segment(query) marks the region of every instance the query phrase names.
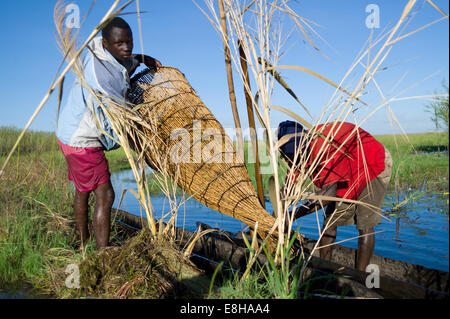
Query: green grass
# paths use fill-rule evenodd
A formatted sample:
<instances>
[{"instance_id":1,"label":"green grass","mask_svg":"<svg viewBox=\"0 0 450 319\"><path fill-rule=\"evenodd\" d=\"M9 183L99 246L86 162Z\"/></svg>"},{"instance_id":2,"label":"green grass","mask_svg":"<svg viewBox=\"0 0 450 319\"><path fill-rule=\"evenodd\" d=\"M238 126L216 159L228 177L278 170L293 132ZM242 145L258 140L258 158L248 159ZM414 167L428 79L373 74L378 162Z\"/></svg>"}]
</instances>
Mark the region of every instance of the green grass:
<instances>
[{"instance_id":1,"label":"green grass","mask_svg":"<svg viewBox=\"0 0 450 319\"><path fill-rule=\"evenodd\" d=\"M74 190L71 182L67 180L67 170L64 158L57 149L57 152L32 153L14 157L6 169L0 184L0 288L5 288L9 290L22 289L23 285L34 287L39 295L57 292L59 296L64 295L71 298L76 290L66 289L65 284L65 268L72 263L78 264L85 257L96 252L95 236L92 236L87 245L87 251L83 254L77 250L80 244L76 229L73 213ZM111 229L111 245L116 244L121 238L117 231L117 225L113 223ZM89 216L92 235L92 209L95 199L91 195L90 202L91 209ZM0 166L4 161L4 155L0 160Z\"/></svg>"},{"instance_id":2,"label":"green grass","mask_svg":"<svg viewBox=\"0 0 450 319\"><path fill-rule=\"evenodd\" d=\"M110 171L113 172L124 170L131 169L130 165L123 149L124 148L120 148L112 151L106 152L105 151L105 155L108 161Z\"/></svg>"},{"instance_id":3,"label":"green grass","mask_svg":"<svg viewBox=\"0 0 450 319\"><path fill-rule=\"evenodd\" d=\"M448 155L445 151L448 147L449 133L423 133L421 134L408 134L409 142L403 135L380 135L374 136L391 152L394 162L391 189L393 188L395 175L398 171L399 188L419 188L425 184L431 190L441 191L448 188L448 178L449 174ZM54 133L30 131L26 133L16 153L19 157L25 154L38 154L47 158L53 156L63 161L62 155L57 145ZM0 127L0 156L5 156L14 144L21 130L9 127ZM113 151L105 152L111 172L130 169L128 161L122 148ZM267 194L267 182L271 174L268 158L264 154L265 143L259 140L263 187ZM254 173L254 163L249 163L249 150L251 146L251 142L245 141L245 153L246 165L251 179L256 190L256 183ZM284 181L286 170L279 167L280 181ZM157 183L152 183L151 188L154 193L158 191Z\"/></svg>"},{"instance_id":4,"label":"green grass","mask_svg":"<svg viewBox=\"0 0 450 319\"><path fill-rule=\"evenodd\" d=\"M448 143L449 139L448 133L425 133L421 134L408 134L409 142L403 136L397 135L383 135L375 136L390 152L393 158L393 171L390 185L390 189L393 190L395 185L395 179L398 178L398 186L403 189L408 188L421 188L425 185L427 190L434 191L442 191L448 189L449 171Z\"/></svg>"},{"instance_id":5,"label":"green grass","mask_svg":"<svg viewBox=\"0 0 450 319\"><path fill-rule=\"evenodd\" d=\"M449 173L448 154L444 152L448 149L449 133L423 133L421 134L408 134L409 142L403 135L380 135L374 136L391 152L394 162L390 188L393 190L396 174L398 179L398 187L403 188L419 188L425 184L429 190L442 191L448 189L448 179ZM59 161L64 159L57 145L54 133L30 131L26 133L16 153L16 158L28 154L36 158L37 154L47 159L54 157ZM10 127L0 127L0 156L5 156L14 144L21 131ZM122 148L113 151L105 152L111 172L130 169L128 161ZM267 193L267 184L271 171L267 156L264 155L264 143L259 140L263 185L265 193ZM247 169L256 190L256 185L254 169L254 163L249 163L249 150L251 146L251 142L245 141L245 156ZM286 170L279 167L280 182L284 181ZM155 182L151 182L150 189L154 192L158 192L158 187Z\"/></svg>"},{"instance_id":6,"label":"green grass","mask_svg":"<svg viewBox=\"0 0 450 319\"><path fill-rule=\"evenodd\" d=\"M31 131L27 131L19 145L15 155L16 158L25 155L30 154L35 157L38 155L46 157L47 159L53 156L58 158L56 160L65 160L58 146L55 133L51 132ZM0 158L8 155L20 134L21 130L11 127L0 127ZM131 169L122 147L118 149L109 152L105 152L106 158L108 159L110 171L113 172L127 169Z\"/></svg>"},{"instance_id":7,"label":"green grass","mask_svg":"<svg viewBox=\"0 0 450 319\"><path fill-rule=\"evenodd\" d=\"M57 144L54 133L38 132L27 132L18 150L12 157L1 178L0 187L0 287L14 290L15 285L21 288L24 284L50 291L50 280L53 270L58 267L65 268L70 261L81 260L82 256L78 251L79 242L74 223L73 212L73 203L74 191L71 183L67 178L67 169L66 162ZM2 152L0 156L0 167L4 162L6 157L19 134L20 130L9 128L0 128L0 148ZM95 249L95 239L90 239L87 254L93 253ZM64 287L64 278L61 283ZM111 162L116 162L114 157Z\"/></svg>"},{"instance_id":8,"label":"green grass","mask_svg":"<svg viewBox=\"0 0 450 319\"><path fill-rule=\"evenodd\" d=\"M419 188L425 184L431 190L441 191L447 189L449 172L448 158L447 154L449 137L448 133L423 133L421 134L408 134L409 142L403 135L380 135L374 136L391 152L394 162L391 189L393 188L395 175L398 171L399 188ZM25 154L38 154L47 158L53 156L63 161L62 155L57 145L54 133L30 131L26 133L16 153L19 157ZM21 131L10 127L0 127L0 156L5 156L14 144ZM105 152L111 172L130 169L128 161L122 148L113 151ZM267 194L267 182L271 174L268 158L264 154L264 143L259 140L263 187ZM245 141L245 153L246 165L251 179L256 190L256 183L253 163L249 163L249 150L251 146L251 142ZM280 182L284 180L286 173L285 169L279 167ZM159 191L156 183L152 183L151 188L153 193Z\"/></svg>"},{"instance_id":9,"label":"green grass","mask_svg":"<svg viewBox=\"0 0 450 319\"><path fill-rule=\"evenodd\" d=\"M29 282L46 268L46 257L49 247L59 247L70 249L74 239L73 228L64 227L68 214L71 209L71 189L66 177L65 164L61 159L45 157L39 158L35 153L14 157L5 171L0 184L0 245L1 249L0 256L0 284L4 286L25 281ZM4 157L1 157L0 163L4 163Z\"/></svg>"},{"instance_id":10,"label":"green grass","mask_svg":"<svg viewBox=\"0 0 450 319\"><path fill-rule=\"evenodd\" d=\"M337 276L330 274L319 276L312 276L304 281L301 280L301 274L306 261L302 258L302 254L295 255L291 249L294 242L295 236L292 236L290 241L284 248L284 253L277 264L272 256L272 252L267 249L265 245L263 250L267 260L263 265L257 264L243 277L242 273L232 269L226 269L223 273L218 291L213 297L220 299L302 299L311 298L318 288L310 289L313 281L321 279L331 279ZM249 243L246 243L250 251L254 252ZM337 292L327 292L327 294L336 295ZM322 293L326 291L320 289ZM341 295L344 291L339 292Z\"/></svg>"},{"instance_id":11,"label":"green grass","mask_svg":"<svg viewBox=\"0 0 450 319\"><path fill-rule=\"evenodd\" d=\"M448 149L449 136L448 133L442 132L440 133L428 133L412 134L408 134L409 141L402 135L376 135L375 138L388 148L392 152L398 152L404 154L409 153L413 153L414 151L421 152L432 152L447 151Z\"/></svg>"},{"instance_id":12,"label":"green grass","mask_svg":"<svg viewBox=\"0 0 450 319\"><path fill-rule=\"evenodd\" d=\"M54 133L35 131L28 131L24 136L18 148L18 153L21 154L21 153L25 154L35 152L38 150L43 151L41 152L49 151L57 147L56 141ZM21 132L22 131L18 129L13 127L0 127L0 157L8 154L12 148Z\"/></svg>"}]
</instances>

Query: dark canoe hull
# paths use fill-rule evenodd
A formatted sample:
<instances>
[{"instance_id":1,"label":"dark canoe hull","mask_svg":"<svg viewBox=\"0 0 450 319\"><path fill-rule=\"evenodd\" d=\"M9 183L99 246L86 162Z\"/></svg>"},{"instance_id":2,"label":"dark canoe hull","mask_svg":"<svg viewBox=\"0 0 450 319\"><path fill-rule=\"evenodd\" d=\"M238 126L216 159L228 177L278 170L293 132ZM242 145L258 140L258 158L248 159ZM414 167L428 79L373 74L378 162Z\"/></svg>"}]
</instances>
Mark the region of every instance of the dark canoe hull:
<instances>
[{"instance_id":1,"label":"dark canoe hull","mask_svg":"<svg viewBox=\"0 0 450 319\"><path fill-rule=\"evenodd\" d=\"M380 283L379 288L370 290L384 298L431 299L444 299L449 298L449 272L428 268L422 266L391 259L376 255L372 255L371 263L379 266L380 276ZM248 252L242 239L242 234L222 233L210 233L202 237L196 244L193 251L196 255L197 261L207 268L210 267L212 271L220 260L236 269L245 269L248 257ZM357 250L335 244L331 262L320 259L316 250L309 264L310 275L330 274L343 275L361 287L356 287L352 284L354 289L364 290L368 273L361 272L354 269ZM120 210L118 210L117 219L126 225L140 229L147 223L145 219ZM194 233L186 230L177 229L177 236L180 246L184 246L194 237ZM306 239L304 248L307 253L313 249L317 241L310 239ZM265 263L265 256L260 256L260 263ZM201 224L203 230L209 226Z\"/></svg>"},{"instance_id":2,"label":"dark canoe hull","mask_svg":"<svg viewBox=\"0 0 450 319\"><path fill-rule=\"evenodd\" d=\"M373 255L370 261L370 263L378 266L381 276L385 276L402 281L415 284L419 286L433 290L449 293L449 273L444 271L428 268L423 266L391 259L377 255ZM352 268L355 268L356 256L356 249L351 248L339 245L336 245L333 250L332 261L337 264ZM306 246L307 249L312 249L317 241L309 239L308 238ZM313 255L318 257L318 252L316 251Z\"/></svg>"}]
</instances>

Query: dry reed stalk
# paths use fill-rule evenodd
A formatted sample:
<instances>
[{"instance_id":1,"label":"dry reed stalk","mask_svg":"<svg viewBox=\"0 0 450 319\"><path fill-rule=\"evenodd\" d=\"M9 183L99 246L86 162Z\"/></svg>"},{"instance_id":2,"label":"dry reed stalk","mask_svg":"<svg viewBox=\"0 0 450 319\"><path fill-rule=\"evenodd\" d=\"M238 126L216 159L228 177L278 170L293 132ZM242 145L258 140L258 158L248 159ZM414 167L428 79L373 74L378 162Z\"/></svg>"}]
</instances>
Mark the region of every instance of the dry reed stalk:
<instances>
[{"instance_id":1,"label":"dry reed stalk","mask_svg":"<svg viewBox=\"0 0 450 319\"><path fill-rule=\"evenodd\" d=\"M252 145L252 150L255 157L255 163L254 167L255 177L257 187L257 191L261 205L265 208L264 199L264 192L261 173L260 166L259 154L258 141L256 131L255 121L254 117L253 106L251 99L251 89L249 79L248 69L245 54L240 43L239 46L240 60L240 64L242 68L243 74L242 80L244 84L244 92L247 108L247 112L249 124L251 141Z\"/></svg>"},{"instance_id":2,"label":"dry reed stalk","mask_svg":"<svg viewBox=\"0 0 450 319\"><path fill-rule=\"evenodd\" d=\"M136 181L138 193L133 192L146 214L147 221L153 236L160 238L166 237L175 226L178 210L188 198L180 201L177 192L176 184L170 184L171 177L177 181L180 170L176 165L170 166L173 170L169 176L170 155L164 146L166 142L159 137L156 117L143 119L137 110L145 106L139 105L132 109L128 109L117 103L109 103L103 110L113 124L115 130L126 153ZM150 167L160 173L150 175L157 183L164 196L169 202L170 210L158 220L159 227L156 227L157 224L151 204L148 179L145 170ZM169 216L169 220L165 225L162 221ZM151 162L146 153L152 153ZM134 150L135 155L131 154Z\"/></svg>"},{"instance_id":3,"label":"dry reed stalk","mask_svg":"<svg viewBox=\"0 0 450 319\"><path fill-rule=\"evenodd\" d=\"M127 119L123 117L123 112L119 112L119 110L124 107L118 106L114 108L113 103L109 103L108 108L102 104L102 108L110 121L119 139L120 144L124 150L133 172L136 181L138 192L138 196L136 197L143 208L146 214L147 221L153 236L157 234L156 222L154 216L149 193L147 179L145 171L146 169L143 158L140 154L135 158L132 153L132 148L130 145L130 136L134 130L134 123L130 123ZM131 136L131 140L135 141L136 136ZM101 103L100 98L97 102Z\"/></svg>"},{"instance_id":4,"label":"dry reed stalk","mask_svg":"<svg viewBox=\"0 0 450 319\"><path fill-rule=\"evenodd\" d=\"M242 131L237 105L235 93L231 62L229 46L228 41L227 26L226 17L224 10L223 0L218 0L220 15L221 25L224 31L222 40L224 48L226 69L227 75L227 79L229 91L229 97L236 129L238 152L239 156L241 156L244 162L244 145Z\"/></svg>"}]
</instances>

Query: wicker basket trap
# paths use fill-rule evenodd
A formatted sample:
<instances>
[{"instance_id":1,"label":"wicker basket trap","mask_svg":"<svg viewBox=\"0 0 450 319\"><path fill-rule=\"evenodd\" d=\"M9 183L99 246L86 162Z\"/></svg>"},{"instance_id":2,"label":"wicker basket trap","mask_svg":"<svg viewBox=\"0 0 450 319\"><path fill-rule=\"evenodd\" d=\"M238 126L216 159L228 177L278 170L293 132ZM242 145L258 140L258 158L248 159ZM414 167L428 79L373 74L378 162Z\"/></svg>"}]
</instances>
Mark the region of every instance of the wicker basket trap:
<instances>
[{"instance_id":1,"label":"wicker basket trap","mask_svg":"<svg viewBox=\"0 0 450 319\"><path fill-rule=\"evenodd\" d=\"M237 154L232 142L219 122L201 100L182 73L177 69L170 67L161 67L155 72L145 70L135 75L131 80L131 89L128 97L131 102L142 107L137 108L141 117L147 121L152 121L157 129L151 132L143 127L144 134L158 134L158 139L152 139L158 143L153 149L158 149L163 154L167 154L169 161L166 169L171 179L179 185L183 190L208 207L239 220L253 229L258 221L258 233L263 239L275 223L275 219L261 205L246 168L243 162L236 159ZM147 162L155 164L156 160L152 151L146 147L145 154Z\"/></svg>"}]
</instances>

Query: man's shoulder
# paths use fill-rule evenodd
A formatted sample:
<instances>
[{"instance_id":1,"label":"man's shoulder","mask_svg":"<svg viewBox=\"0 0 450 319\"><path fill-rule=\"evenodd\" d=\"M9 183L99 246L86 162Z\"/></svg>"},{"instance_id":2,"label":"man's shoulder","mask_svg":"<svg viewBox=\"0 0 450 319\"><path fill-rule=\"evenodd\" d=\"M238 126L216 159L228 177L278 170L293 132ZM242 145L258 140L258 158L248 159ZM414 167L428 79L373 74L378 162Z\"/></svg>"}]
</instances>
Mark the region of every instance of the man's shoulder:
<instances>
[{"instance_id":1,"label":"man's shoulder","mask_svg":"<svg viewBox=\"0 0 450 319\"><path fill-rule=\"evenodd\" d=\"M336 131L345 131L352 130L356 128L356 125L352 123L348 122L342 122L336 121L338 122L332 122L320 124L316 126L316 128L317 130L322 129L323 131L327 131L327 132L331 130Z\"/></svg>"}]
</instances>

